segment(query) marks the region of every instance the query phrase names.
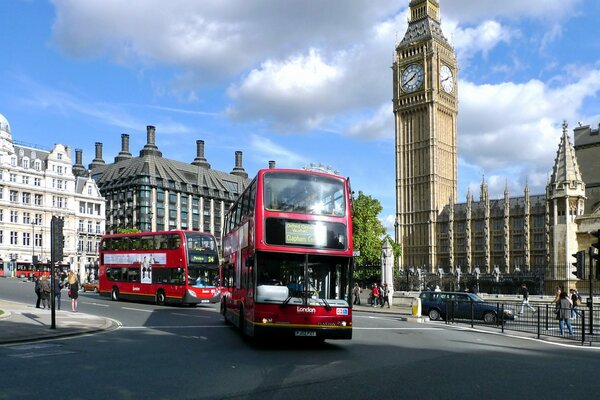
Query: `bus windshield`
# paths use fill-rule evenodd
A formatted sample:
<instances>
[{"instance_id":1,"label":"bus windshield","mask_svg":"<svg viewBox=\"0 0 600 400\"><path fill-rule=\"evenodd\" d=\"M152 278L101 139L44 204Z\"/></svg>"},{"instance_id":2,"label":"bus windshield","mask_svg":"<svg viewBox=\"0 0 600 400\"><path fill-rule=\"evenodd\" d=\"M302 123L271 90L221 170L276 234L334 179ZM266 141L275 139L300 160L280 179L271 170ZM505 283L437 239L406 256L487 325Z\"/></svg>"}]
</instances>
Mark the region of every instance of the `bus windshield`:
<instances>
[{"instance_id":1,"label":"bus windshield","mask_svg":"<svg viewBox=\"0 0 600 400\"><path fill-rule=\"evenodd\" d=\"M195 287L202 288L214 287L218 285L219 281L218 263L217 247L215 239L212 235L194 232L186 232L185 234L188 259L188 284Z\"/></svg>"},{"instance_id":2,"label":"bus windshield","mask_svg":"<svg viewBox=\"0 0 600 400\"><path fill-rule=\"evenodd\" d=\"M312 301L326 300L345 300L342 293L348 293L347 283L343 277L347 275L348 259L343 257L296 254L257 252L257 292L259 298L263 292L266 297L256 299L265 301L285 302L292 298L302 299L304 303Z\"/></svg>"},{"instance_id":3,"label":"bus windshield","mask_svg":"<svg viewBox=\"0 0 600 400\"><path fill-rule=\"evenodd\" d=\"M311 175L299 173L266 173L264 177L264 206L267 210L274 211L289 212L319 215L345 216L344 182L338 179L319 175Z\"/></svg>"}]
</instances>

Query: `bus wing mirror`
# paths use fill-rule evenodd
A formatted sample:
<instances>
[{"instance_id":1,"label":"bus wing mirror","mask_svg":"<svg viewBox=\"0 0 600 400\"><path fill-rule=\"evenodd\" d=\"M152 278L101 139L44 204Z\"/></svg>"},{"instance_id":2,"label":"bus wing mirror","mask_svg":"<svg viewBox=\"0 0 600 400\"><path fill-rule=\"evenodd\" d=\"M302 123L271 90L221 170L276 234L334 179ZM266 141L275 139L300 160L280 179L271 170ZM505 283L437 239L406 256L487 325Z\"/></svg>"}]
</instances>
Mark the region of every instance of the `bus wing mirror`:
<instances>
[{"instance_id":1,"label":"bus wing mirror","mask_svg":"<svg viewBox=\"0 0 600 400\"><path fill-rule=\"evenodd\" d=\"M245 266L248 267L252 267L254 264L254 257L248 257L245 262Z\"/></svg>"}]
</instances>

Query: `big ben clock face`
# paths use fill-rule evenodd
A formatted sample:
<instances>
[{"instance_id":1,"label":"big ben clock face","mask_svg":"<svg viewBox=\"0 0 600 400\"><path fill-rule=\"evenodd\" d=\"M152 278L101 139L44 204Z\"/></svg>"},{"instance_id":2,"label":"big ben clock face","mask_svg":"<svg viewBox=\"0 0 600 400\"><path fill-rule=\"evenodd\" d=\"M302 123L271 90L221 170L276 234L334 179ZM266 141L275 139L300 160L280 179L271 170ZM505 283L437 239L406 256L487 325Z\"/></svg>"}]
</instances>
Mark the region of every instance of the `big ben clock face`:
<instances>
[{"instance_id":1,"label":"big ben clock face","mask_svg":"<svg viewBox=\"0 0 600 400\"><path fill-rule=\"evenodd\" d=\"M412 92L418 89L422 86L424 78L423 67L419 64L411 64L402 72L401 83L402 89L406 92Z\"/></svg>"},{"instance_id":2,"label":"big ben clock face","mask_svg":"<svg viewBox=\"0 0 600 400\"><path fill-rule=\"evenodd\" d=\"M452 93L452 92L454 88L454 80L452 72L450 68L446 65L442 65L440 68L440 74L439 72L440 79L440 83L443 90L448 93Z\"/></svg>"}]
</instances>

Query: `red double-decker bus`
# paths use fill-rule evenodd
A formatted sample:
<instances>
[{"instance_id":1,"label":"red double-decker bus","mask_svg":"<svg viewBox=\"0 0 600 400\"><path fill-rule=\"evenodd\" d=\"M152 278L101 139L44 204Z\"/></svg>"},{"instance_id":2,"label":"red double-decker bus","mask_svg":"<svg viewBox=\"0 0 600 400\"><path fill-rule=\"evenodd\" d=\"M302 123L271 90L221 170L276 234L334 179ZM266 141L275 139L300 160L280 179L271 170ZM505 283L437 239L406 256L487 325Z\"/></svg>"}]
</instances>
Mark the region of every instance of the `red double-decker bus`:
<instances>
[{"instance_id":1,"label":"red double-decker bus","mask_svg":"<svg viewBox=\"0 0 600 400\"><path fill-rule=\"evenodd\" d=\"M260 170L255 178L226 214L223 247L221 311L227 321L239 327L243 334L251 336L281 335L322 339L352 339L352 311L350 305L353 246L350 190L348 180L336 175L314 171L271 168Z\"/></svg>"},{"instance_id":2,"label":"red double-decker bus","mask_svg":"<svg viewBox=\"0 0 600 400\"><path fill-rule=\"evenodd\" d=\"M215 303L220 299L218 250L216 240L212 234L193 231L170 231L166 232L149 232L107 235L103 236L100 244L99 291L102 296L109 296L116 301L120 299L151 301L161 305L169 303L182 304Z\"/></svg>"}]
</instances>

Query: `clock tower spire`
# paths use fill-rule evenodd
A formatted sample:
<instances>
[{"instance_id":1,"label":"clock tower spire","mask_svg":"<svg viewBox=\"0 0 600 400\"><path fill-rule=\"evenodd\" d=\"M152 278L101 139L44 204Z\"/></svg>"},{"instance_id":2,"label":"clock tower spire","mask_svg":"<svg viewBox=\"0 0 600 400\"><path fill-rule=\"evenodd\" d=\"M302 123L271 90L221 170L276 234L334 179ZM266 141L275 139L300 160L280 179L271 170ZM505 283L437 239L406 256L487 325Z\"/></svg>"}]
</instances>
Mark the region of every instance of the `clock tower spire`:
<instances>
[{"instance_id":1,"label":"clock tower spire","mask_svg":"<svg viewBox=\"0 0 600 400\"><path fill-rule=\"evenodd\" d=\"M449 198L457 199L457 159L456 132L458 108L457 85L457 75L458 69L454 50L442 32L440 25L440 12L438 0L409 0L410 13L408 27L404 37L397 46L393 66L393 107L395 119L396 168L396 240L402 247L401 266L406 267L425 267L434 273L440 265L438 246L443 233L437 231L437 219Z\"/></svg>"}]
</instances>

